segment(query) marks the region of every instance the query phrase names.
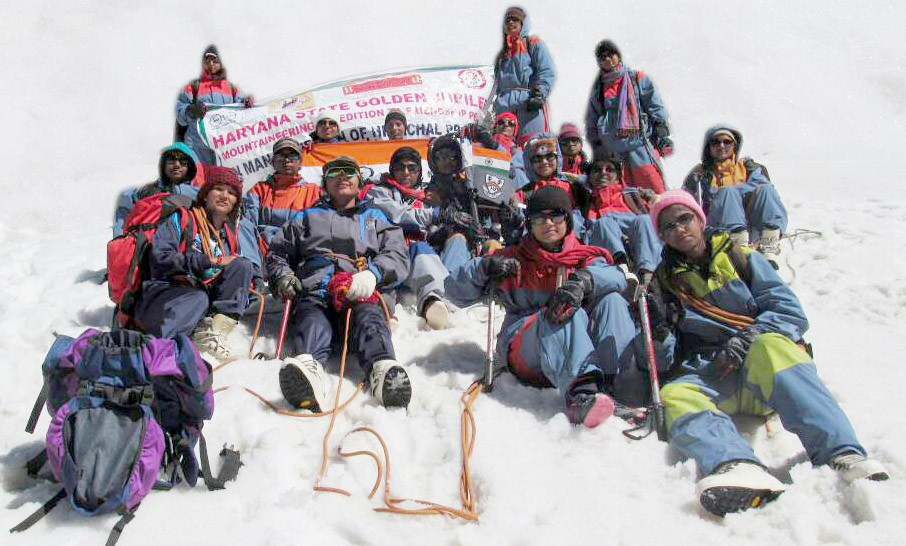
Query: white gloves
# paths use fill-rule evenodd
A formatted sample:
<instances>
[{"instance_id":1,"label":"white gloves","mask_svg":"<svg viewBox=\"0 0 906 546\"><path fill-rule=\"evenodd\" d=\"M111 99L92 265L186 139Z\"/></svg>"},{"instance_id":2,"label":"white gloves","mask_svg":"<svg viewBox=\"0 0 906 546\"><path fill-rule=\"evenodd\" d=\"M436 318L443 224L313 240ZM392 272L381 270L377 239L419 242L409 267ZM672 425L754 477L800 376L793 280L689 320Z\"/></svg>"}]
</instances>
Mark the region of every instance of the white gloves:
<instances>
[{"instance_id":1,"label":"white gloves","mask_svg":"<svg viewBox=\"0 0 906 546\"><path fill-rule=\"evenodd\" d=\"M373 293L376 287L377 280L375 275L369 270L363 270L352 275L350 284L346 294L346 298L351 301L355 301L370 297Z\"/></svg>"}]
</instances>

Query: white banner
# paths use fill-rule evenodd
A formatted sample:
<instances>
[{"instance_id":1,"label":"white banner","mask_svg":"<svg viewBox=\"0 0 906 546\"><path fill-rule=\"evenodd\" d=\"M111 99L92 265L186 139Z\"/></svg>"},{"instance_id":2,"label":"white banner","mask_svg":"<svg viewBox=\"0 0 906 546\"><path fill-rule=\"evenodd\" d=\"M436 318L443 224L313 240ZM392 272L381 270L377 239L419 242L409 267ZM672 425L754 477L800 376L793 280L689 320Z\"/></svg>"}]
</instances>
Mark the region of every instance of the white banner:
<instances>
[{"instance_id":1,"label":"white banner","mask_svg":"<svg viewBox=\"0 0 906 546\"><path fill-rule=\"evenodd\" d=\"M424 139L455 131L469 123L479 121L493 87L493 68L489 66L461 66L457 67L431 67L371 75L325 84L311 90L290 94L264 102L248 109L226 107L212 110L199 122L199 132L213 151L219 164L236 169L245 179L254 182L264 179L271 168L270 158L273 142L288 136L304 143L315 128L315 121L322 112L331 112L338 123L341 142L354 142L386 140L383 127L385 117L391 109L399 109L407 117L407 138Z\"/></svg>"}]
</instances>

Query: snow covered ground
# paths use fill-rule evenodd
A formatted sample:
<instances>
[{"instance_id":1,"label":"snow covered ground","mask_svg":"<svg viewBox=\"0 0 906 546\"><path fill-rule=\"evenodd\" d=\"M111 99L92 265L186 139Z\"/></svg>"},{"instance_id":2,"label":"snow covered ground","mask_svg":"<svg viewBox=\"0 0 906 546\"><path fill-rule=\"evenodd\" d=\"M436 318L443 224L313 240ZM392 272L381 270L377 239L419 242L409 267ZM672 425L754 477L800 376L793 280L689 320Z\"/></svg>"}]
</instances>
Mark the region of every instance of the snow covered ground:
<instances>
[{"instance_id":1,"label":"snow covered ground","mask_svg":"<svg viewBox=\"0 0 906 546\"><path fill-rule=\"evenodd\" d=\"M367 496L375 476L368 459L342 460L332 455L325 484L349 489L351 497L313 492L327 419L298 420L274 415L239 387L248 386L279 402L275 361L236 362L217 374L217 411L206 431L211 444L235 443L246 462L237 481L218 493L183 488L149 494L120 544L395 544L481 545L500 544L902 544L906 531L906 430L903 426L906 340L906 196L900 175L902 139L906 128L906 54L902 39L906 6L884 1L620 2L526 2L535 30L550 46L560 76L552 97L553 122L582 121L587 93L596 69L592 51L596 41L609 36L621 47L626 63L652 76L671 114L677 153L666 162L671 187L698 161L703 130L717 121L734 123L745 134L744 152L766 164L790 211L792 228L819 231L821 236L801 236L784 249L796 274L794 285L809 316L819 372L851 418L866 448L890 468L890 482L846 485L828 468L812 468L794 435L748 422L756 450L770 467L795 484L768 507L719 520L705 513L694 497L695 469L653 438L630 443L615 420L591 431L569 426L556 393L525 388L505 374L493 394L476 402L477 444L471 463L480 521L378 514ZM0 188L7 201L0 219L0 523L0 536L53 494L54 486L27 479L20 465L39 449L40 437L21 432L41 383L40 364L55 331L75 335L88 326L106 326L112 310L104 287L85 281L86 273L103 267L114 197L120 188L154 179L158 150L171 139L174 99L180 86L197 75L202 48L217 43L232 81L261 98L340 77L395 67L489 62L497 49L504 3L473 0L453 2L177 2L34 2L5 3L0 20L0 95L3 103ZM409 363L416 393L408 411L387 411L362 395L339 417L330 450L354 426L374 426L390 445L393 495L458 505L460 394L479 373L484 341L481 308L456 314L456 330L422 332L410 310L403 310L395 341L400 361ZM27 533L3 537L2 544L102 544L116 518L85 519L61 506ZM249 342L249 320L231 338L238 347ZM273 350L274 314L259 348ZM353 436L346 447L376 446L364 436Z\"/></svg>"}]
</instances>

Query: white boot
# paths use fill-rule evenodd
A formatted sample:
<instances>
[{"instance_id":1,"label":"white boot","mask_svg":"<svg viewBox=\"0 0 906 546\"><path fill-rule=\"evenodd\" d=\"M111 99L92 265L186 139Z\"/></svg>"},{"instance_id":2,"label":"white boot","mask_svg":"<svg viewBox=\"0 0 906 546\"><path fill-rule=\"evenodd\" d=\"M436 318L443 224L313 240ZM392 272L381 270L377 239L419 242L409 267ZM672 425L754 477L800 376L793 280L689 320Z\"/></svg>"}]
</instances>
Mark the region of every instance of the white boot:
<instances>
[{"instance_id":1,"label":"white boot","mask_svg":"<svg viewBox=\"0 0 906 546\"><path fill-rule=\"evenodd\" d=\"M228 336L239 321L223 314L216 314L212 317L205 317L200 321L193 334L193 339L203 357L207 356L206 360L213 360L222 365L238 359L239 355L234 352L228 343Z\"/></svg>"},{"instance_id":2,"label":"white boot","mask_svg":"<svg viewBox=\"0 0 906 546\"><path fill-rule=\"evenodd\" d=\"M727 513L738 512L758 507L777 498L787 487L759 465L751 461L737 460L723 463L709 475L698 481L695 490L704 508L710 512L722 517Z\"/></svg>"},{"instance_id":3,"label":"white boot","mask_svg":"<svg viewBox=\"0 0 906 546\"><path fill-rule=\"evenodd\" d=\"M883 465L877 461L866 457L858 453L850 451L834 456L828 464L832 468L837 471L846 482L850 484L859 479L867 479L875 481L883 481L889 479L889 475Z\"/></svg>"},{"instance_id":4,"label":"white boot","mask_svg":"<svg viewBox=\"0 0 906 546\"><path fill-rule=\"evenodd\" d=\"M738 247L743 247L749 245L749 240L750 236L748 230L744 230L732 233L729 233L729 237L732 242Z\"/></svg>"},{"instance_id":5,"label":"white boot","mask_svg":"<svg viewBox=\"0 0 906 546\"><path fill-rule=\"evenodd\" d=\"M449 311L443 301L439 299L430 299L423 309L423 316L429 329L434 330L442 330L450 327L450 316Z\"/></svg>"},{"instance_id":6,"label":"white boot","mask_svg":"<svg viewBox=\"0 0 906 546\"><path fill-rule=\"evenodd\" d=\"M386 407L406 407L411 399L411 386L406 370L394 360L388 359L376 361L373 365L369 377L371 394Z\"/></svg>"},{"instance_id":7,"label":"white boot","mask_svg":"<svg viewBox=\"0 0 906 546\"><path fill-rule=\"evenodd\" d=\"M325 371L320 363L309 354L301 354L295 357L285 359L284 363L279 372L279 382L281 391L284 397L291 406L312 411L314 413L323 413L328 397L329 380Z\"/></svg>"},{"instance_id":8,"label":"white boot","mask_svg":"<svg viewBox=\"0 0 906 546\"><path fill-rule=\"evenodd\" d=\"M780 240L781 238L780 230L775 228L771 228L762 230L757 246L758 250L764 255L774 268L775 270L779 269Z\"/></svg>"}]
</instances>

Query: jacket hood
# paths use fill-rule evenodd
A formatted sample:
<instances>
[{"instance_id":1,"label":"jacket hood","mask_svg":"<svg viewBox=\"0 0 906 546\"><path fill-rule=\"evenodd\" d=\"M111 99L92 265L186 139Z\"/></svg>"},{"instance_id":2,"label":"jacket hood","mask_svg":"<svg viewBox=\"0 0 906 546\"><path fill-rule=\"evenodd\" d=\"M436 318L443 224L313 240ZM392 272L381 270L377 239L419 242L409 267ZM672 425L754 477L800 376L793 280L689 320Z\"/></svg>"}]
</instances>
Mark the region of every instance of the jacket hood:
<instances>
[{"instance_id":1,"label":"jacket hood","mask_svg":"<svg viewBox=\"0 0 906 546\"><path fill-rule=\"evenodd\" d=\"M522 22L522 28L520 34L520 38L525 38L529 35L531 24L530 18L527 11L524 7L515 5L507 8L504 13L504 19L507 13L512 9L517 9L521 11L524 15ZM506 33L504 29L503 33L506 38Z\"/></svg>"},{"instance_id":2,"label":"jacket hood","mask_svg":"<svg viewBox=\"0 0 906 546\"><path fill-rule=\"evenodd\" d=\"M454 173L463 169L464 162L463 157L464 157L461 145L458 139L454 133L449 133L433 139L429 144L428 155L428 164L432 174L436 174L436 169L434 161L435 151L444 148L452 148L456 150L459 158L457 167Z\"/></svg>"},{"instance_id":3,"label":"jacket hood","mask_svg":"<svg viewBox=\"0 0 906 546\"><path fill-rule=\"evenodd\" d=\"M740 152L743 141L741 132L732 126L723 124L725 125L716 125L707 130L704 138L701 159L702 164L707 166L713 163L712 159L709 152L709 143L717 132L724 131L729 131L734 137L736 141L735 154L737 158L741 157Z\"/></svg>"},{"instance_id":4,"label":"jacket hood","mask_svg":"<svg viewBox=\"0 0 906 546\"><path fill-rule=\"evenodd\" d=\"M538 181L539 177L535 171L532 160L539 151L548 147L552 147L558 158L558 163L554 177L562 178L563 157L559 146L559 142L557 134L550 132L540 132L532 135L523 143L524 166L526 174L531 182L534 183Z\"/></svg>"},{"instance_id":5,"label":"jacket hood","mask_svg":"<svg viewBox=\"0 0 906 546\"><path fill-rule=\"evenodd\" d=\"M170 145L161 150L158 167L159 180L163 183L165 182L164 167L164 156L167 152L176 151L182 152L190 158L188 169L188 175L186 180L180 183L191 185L197 174L198 170L197 164L199 163L199 158L193 150L182 142L178 142Z\"/></svg>"}]
</instances>

